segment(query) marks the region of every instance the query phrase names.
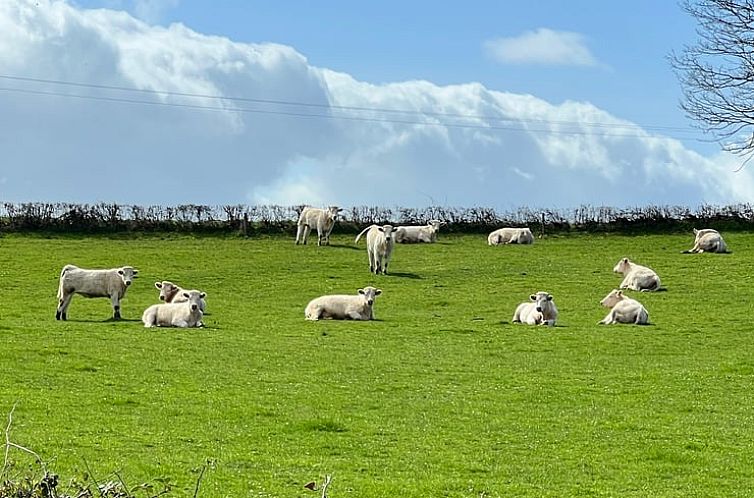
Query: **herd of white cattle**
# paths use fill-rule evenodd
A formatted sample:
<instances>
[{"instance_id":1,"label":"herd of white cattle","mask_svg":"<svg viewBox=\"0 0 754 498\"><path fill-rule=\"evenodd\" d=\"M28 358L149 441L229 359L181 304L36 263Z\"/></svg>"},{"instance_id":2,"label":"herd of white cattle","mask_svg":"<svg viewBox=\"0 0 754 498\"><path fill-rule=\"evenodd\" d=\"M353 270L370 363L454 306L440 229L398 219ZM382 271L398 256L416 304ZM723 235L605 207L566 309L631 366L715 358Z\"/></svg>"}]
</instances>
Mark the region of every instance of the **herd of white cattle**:
<instances>
[{"instance_id":1,"label":"herd of white cattle","mask_svg":"<svg viewBox=\"0 0 754 498\"><path fill-rule=\"evenodd\" d=\"M130 266L110 269L85 269L68 264L61 271L58 292L57 320L66 320L68 308L75 293L89 298L98 297L110 298L113 310L113 319L120 319L120 303L134 279L138 277L138 270ZM624 323L642 325L648 324L649 314L640 302L624 294L624 289L645 292L662 290L660 278L654 270L623 257L613 268L614 272L623 274L624 278L618 289L614 289L599 303L611 310L599 324ZM204 327L202 319L206 308L206 293L195 289L187 290L167 280L154 283L158 290L160 303L149 306L141 316L145 327ZM437 241L437 233L444 222L432 220L425 225L413 226L371 225L363 229L355 238L356 245L365 233L370 272L377 274L386 274L396 243L433 243ZM308 302L304 313L307 320L333 319L374 320L373 304L382 290L369 286L358 290L356 295L327 295L318 297ZM296 244L305 244L312 228L316 228L318 235L318 245L329 245L330 235L341 209L335 205L324 209L309 207L303 208L297 223ZM529 300L518 305L511 320L515 323L555 326L558 316L558 310L551 293L540 291L530 295ZM728 248L719 232L713 229L694 230L695 240L692 248L683 253L729 253ZM488 245L513 244L534 244L534 236L529 228L504 227L488 234Z\"/></svg>"}]
</instances>

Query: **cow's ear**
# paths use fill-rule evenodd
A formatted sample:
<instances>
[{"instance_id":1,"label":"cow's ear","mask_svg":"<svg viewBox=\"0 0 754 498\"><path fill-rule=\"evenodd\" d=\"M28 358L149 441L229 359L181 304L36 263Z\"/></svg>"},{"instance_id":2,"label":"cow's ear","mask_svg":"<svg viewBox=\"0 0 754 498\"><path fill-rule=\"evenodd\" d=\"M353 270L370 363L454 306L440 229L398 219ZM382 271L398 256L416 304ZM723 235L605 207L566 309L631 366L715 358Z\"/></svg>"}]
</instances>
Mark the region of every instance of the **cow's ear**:
<instances>
[{"instance_id":1,"label":"cow's ear","mask_svg":"<svg viewBox=\"0 0 754 498\"><path fill-rule=\"evenodd\" d=\"M615 294L618 296L623 296L623 291L621 290L617 290L619 291Z\"/></svg>"},{"instance_id":2,"label":"cow's ear","mask_svg":"<svg viewBox=\"0 0 754 498\"><path fill-rule=\"evenodd\" d=\"M628 258L626 257L625 257L621 260L625 263L629 262L628 261Z\"/></svg>"},{"instance_id":3,"label":"cow's ear","mask_svg":"<svg viewBox=\"0 0 754 498\"><path fill-rule=\"evenodd\" d=\"M184 295L182 296L188 299L190 298L190 294L186 292L185 292L181 295Z\"/></svg>"},{"instance_id":4,"label":"cow's ear","mask_svg":"<svg viewBox=\"0 0 754 498\"><path fill-rule=\"evenodd\" d=\"M154 284L156 288L161 289L162 289L162 283L160 282L155 282L155 284Z\"/></svg>"},{"instance_id":5,"label":"cow's ear","mask_svg":"<svg viewBox=\"0 0 754 498\"><path fill-rule=\"evenodd\" d=\"M139 271L134 269L133 272L134 275L138 275Z\"/></svg>"},{"instance_id":6,"label":"cow's ear","mask_svg":"<svg viewBox=\"0 0 754 498\"><path fill-rule=\"evenodd\" d=\"M553 296L548 294L547 299L547 301L551 301L553 298Z\"/></svg>"},{"instance_id":7,"label":"cow's ear","mask_svg":"<svg viewBox=\"0 0 754 498\"><path fill-rule=\"evenodd\" d=\"M380 226L377 227L380 232L384 232L384 228Z\"/></svg>"},{"instance_id":8,"label":"cow's ear","mask_svg":"<svg viewBox=\"0 0 754 498\"><path fill-rule=\"evenodd\" d=\"M380 289L376 289L375 291L375 295L380 295L382 292L382 290Z\"/></svg>"},{"instance_id":9,"label":"cow's ear","mask_svg":"<svg viewBox=\"0 0 754 498\"><path fill-rule=\"evenodd\" d=\"M124 274L123 270L118 270L117 274L118 273L120 275L124 275Z\"/></svg>"},{"instance_id":10,"label":"cow's ear","mask_svg":"<svg viewBox=\"0 0 754 498\"><path fill-rule=\"evenodd\" d=\"M200 299L201 297L202 299L206 297L206 293L204 292L203 291L200 295Z\"/></svg>"},{"instance_id":11,"label":"cow's ear","mask_svg":"<svg viewBox=\"0 0 754 498\"><path fill-rule=\"evenodd\" d=\"M536 301L536 296L535 294L531 294L530 296L530 300L535 301Z\"/></svg>"},{"instance_id":12,"label":"cow's ear","mask_svg":"<svg viewBox=\"0 0 754 498\"><path fill-rule=\"evenodd\" d=\"M362 295L366 294L365 293L364 289L358 289L358 293Z\"/></svg>"}]
</instances>

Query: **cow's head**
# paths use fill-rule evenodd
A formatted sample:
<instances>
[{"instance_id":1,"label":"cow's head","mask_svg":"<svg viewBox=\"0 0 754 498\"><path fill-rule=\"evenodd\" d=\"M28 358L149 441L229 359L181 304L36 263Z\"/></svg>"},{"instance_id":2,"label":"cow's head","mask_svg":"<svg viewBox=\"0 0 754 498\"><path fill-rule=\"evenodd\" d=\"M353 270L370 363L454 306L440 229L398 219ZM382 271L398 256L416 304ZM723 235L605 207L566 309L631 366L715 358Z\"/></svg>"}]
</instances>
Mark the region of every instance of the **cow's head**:
<instances>
[{"instance_id":1,"label":"cow's head","mask_svg":"<svg viewBox=\"0 0 754 498\"><path fill-rule=\"evenodd\" d=\"M600 302L601 305L610 308L614 307L616 304L625 298L622 290L614 289L604 298Z\"/></svg>"},{"instance_id":2,"label":"cow's head","mask_svg":"<svg viewBox=\"0 0 754 498\"><path fill-rule=\"evenodd\" d=\"M138 277L138 270L137 270L130 266L125 266L117 270L118 274L123 282L125 286L130 286L133 280Z\"/></svg>"},{"instance_id":3,"label":"cow's head","mask_svg":"<svg viewBox=\"0 0 754 498\"><path fill-rule=\"evenodd\" d=\"M377 226L378 230L384 234L386 241L390 241L395 233L396 233L398 228L388 224L389 225Z\"/></svg>"},{"instance_id":4,"label":"cow's head","mask_svg":"<svg viewBox=\"0 0 754 498\"><path fill-rule=\"evenodd\" d=\"M631 264L630 260L627 258L622 258L615 266L613 269L614 272L621 273L625 273L630 270Z\"/></svg>"},{"instance_id":5,"label":"cow's head","mask_svg":"<svg viewBox=\"0 0 754 498\"><path fill-rule=\"evenodd\" d=\"M155 287L160 290L159 299L165 302L171 302L179 291L180 289L178 286L169 281L163 281L161 282L155 282Z\"/></svg>"},{"instance_id":6,"label":"cow's head","mask_svg":"<svg viewBox=\"0 0 754 498\"><path fill-rule=\"evenodd\" d=\"M184 291L182 295L188 302L189 307L193 311L197 311L201 309L201 300L206 297L206 293L194 290L190 291Z\"/></svg>"},{"instance_id":7,"label":"cow's head","mask_svg":"<svg viewBox=\"0 0 754 498\"><path fill-rule=\"evenodd\" d=\"M382 292L381 290L370 286L368 286L362 289L358 289L358 293L364 296L366 302L369 306L373 305L375 297L381 294Z\"/></svg>"},{"instance_id":8,"label":"cow's head","mask_svg":"<svg viewBox=\"0 0 754 498\"><path fill-rule=\"evenodd\" d=\"M536 307L536 311L541 313L545 308L549 306L549 302L552 302L553 296L546 292L541 291L534 294L530 295L530 299L534 302Z\"/></svg>"}]
</instances>

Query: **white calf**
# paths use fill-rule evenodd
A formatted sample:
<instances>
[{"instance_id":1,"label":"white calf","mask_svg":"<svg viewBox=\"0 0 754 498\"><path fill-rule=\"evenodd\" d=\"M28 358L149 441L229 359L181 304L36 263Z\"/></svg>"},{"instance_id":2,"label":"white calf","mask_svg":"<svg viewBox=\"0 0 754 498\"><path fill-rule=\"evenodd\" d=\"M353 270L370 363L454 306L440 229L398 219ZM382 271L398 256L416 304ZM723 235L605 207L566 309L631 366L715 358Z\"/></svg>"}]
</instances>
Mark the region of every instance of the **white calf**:
<instances>
[{"instance_id":1,"label":"white calf","mask_svg":"<svg viewBox=\"0 0 754 498\"><path fill-rule=\"evenodd\" d=\"M614 266L613 271L624 275L624 279L620 285L620 289L630 289L644 292L647 291L655 291L660 290L660 278L654 271L649 268L632 262L627 258L623 258Z\"/></svg>"},{"instance_id":2,"label":"white calf","mask_svg":"<svg viewBox=\"0 0 754 498\"><path fill-rule=\"evenodd\" d=\"M74 294L79 294L87 298L100 297L106 297L110 298L113 310L113 319L120 319L120 302L134 278L137 278L138 271L130 266L111 269L83 269L73 265L67 265L61 270L58 292L58 306L56 312L56 320L67 320L67 310Z\"/></svg>"},{"instance_id":3,"label":"white calf","mask_svg":"<svg viewBox=\"0 0 754 498\"><path fill-rule=\"evenodd\" d=\"M441 226L445 225L445 222L437 220L431 220L424 226L400 226L396 228L395 239L397 243L434 243L437 239L437 234Z\"/></svg>"},{"instance_id":4,"label":"white calf","mask_svg":"<svg viewBox=\"0 0 754 498\"><path fill-rule=\"evenodd\" d=\"M159 299L165 303L180 302L184 302L188 300L185 296L185 292L190 292L191 290L184 289L169 281L163 281L161 282L155 282L155 287L160 290ZM203 297L200 301L200 309L204 314L206 307L206 302ZM201 291L192 290L197 292Z\"/></svg>"},{"instance_id":5,"label":"white calf","mask_svg":"<svg viewBox=\"0 0 754 498\"><path fill-rule=\"evenodd\" d=\"M545 325L554 326L558 315L558 311L553 299L552 295L546 292L541 291L529 296L532 302L525 302L520 304L516 309L512 319L513 323L525 323L531 325Z\"/></svg>"},{"instance_id":6,"label":"white calf","mask_svg":"<svg viewBox=\"0 0 754 498\"><path fill-rule=\"evenodd\" d=\"M343 209L336 206L331 206L326 209L315 208L307 206L302 210L297 223L297 233L295 243L299 243L306 244L310 232L313 227L316 228L318 235L318 245L329 245L329 237L338 215Z\"/></svg>"},{"instance_id":7,"label":"white calf","mask_svg":"<svg viewBox=\"0 0 754 498\"><path fill-rule=\"evenodd\" d=\"M197 291L188 291L182 293L183 302L175 302L152 305L143 312L142 319L145 327L152 327L156 326L165 327L203 327L202 321L203 313L200 308L201 302L205 295L204 293Z\"/></svg>"},{"instance_id":8,"label":"white calf","mask_svg":"<svg viewBox=\"0 0 754 498\"><path fill-rule=\"evenodd\" d=\"M648 313L642 304L635 300L624 295L623 291L614 288L599 304L612 309L605 318L597 323L601 324L630 323L642 325L648 324Z\"/></svg>"},{"instance_id":9,"label":"white calf","mask_svg":"<svg viewBox=\"0 0 754 498\"><path fill-rule=\"evenodd\" d=\"M362 235L366 233L366 239L367 249L370 267L370 272L387 274L387 269L395 246L394 233L395 228L391 225L377 226L379 225L371 225L358 234L355 240L357 244Z\"/></svg>"},{"instance_id":10,"label":"white calf","mask_svg":"<svg viewBox=\"0 0 754 498\"><path fill-rule=\"evenodd\" d=\"M327 295L316 298L309 302L305 309L305 316L307 320L334 319L374 320L373 306L375 297L381 294L382 291L373 287L366 287L362 289L358 289L358 295Z\"/></svg>"},{"instance_id":11,"label":"white calf","mask_svg":"<svg viewBox=\"0 0 754 498\"><path fill-rule=\"evenodd\" d=\"M533 244L534 240L533 234L529 228L515 228L505 227L491 232L488 236L488 245L513 244Z\"/></svg>"},{"instance_id":12,"label":"white calf","mask_svg":"<svg viewBox=\"0 0 754 498\"><path fill-rule=\"evenodd\" d=\"M693 229L695 236L694 246L689 250L682 252L687 253L701 253L705 252L720 253L729 253L727 246L719 232L713 229L700 229L702 230Z\"/></svg>"}]
</instances>

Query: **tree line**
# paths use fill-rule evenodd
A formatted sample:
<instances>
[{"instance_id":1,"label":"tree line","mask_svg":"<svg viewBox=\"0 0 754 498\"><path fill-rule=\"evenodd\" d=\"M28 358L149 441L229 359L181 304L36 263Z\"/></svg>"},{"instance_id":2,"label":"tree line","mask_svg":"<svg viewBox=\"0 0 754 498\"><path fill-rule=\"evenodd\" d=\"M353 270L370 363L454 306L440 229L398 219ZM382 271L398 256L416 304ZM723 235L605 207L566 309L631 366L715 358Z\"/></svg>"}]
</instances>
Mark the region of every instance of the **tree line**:
<instances>
[{"instance_id":1,"label":"tree line","mask_svg":"<svg viewBox=\"0 0 754 498\"><path fill-rule=\"evenodd\" d=\"M530 227L535 235L574 232L655 233L689 231L693 228L713 227L726 230L745 230L754 228L754 204L743 203L723 206L704 204L694 209L684 206L642 206L621 208L583 205L575 208L543 209L524 207L506 211L485 207L455 207L433 206L421 208L357 206L344 209L335 229L335 233L351 233L371 224L416 225L435 219L448 223L442 231L462 233L484 233L503 226ZM31 232L76 233L166 232L252 236L259 234L294 233L297 219L304 205L287 206L273 205L221 205L217 206L190 204L171 206L152 205L146 206L105 203L85 204L32 202L28 203L0 203L0 232Z\"/></svg>"}]
</instances>

